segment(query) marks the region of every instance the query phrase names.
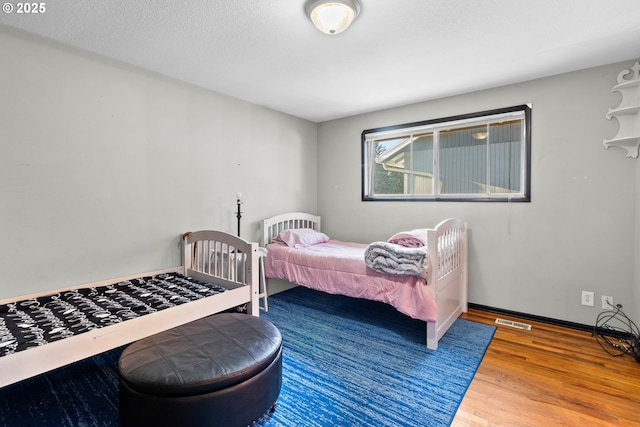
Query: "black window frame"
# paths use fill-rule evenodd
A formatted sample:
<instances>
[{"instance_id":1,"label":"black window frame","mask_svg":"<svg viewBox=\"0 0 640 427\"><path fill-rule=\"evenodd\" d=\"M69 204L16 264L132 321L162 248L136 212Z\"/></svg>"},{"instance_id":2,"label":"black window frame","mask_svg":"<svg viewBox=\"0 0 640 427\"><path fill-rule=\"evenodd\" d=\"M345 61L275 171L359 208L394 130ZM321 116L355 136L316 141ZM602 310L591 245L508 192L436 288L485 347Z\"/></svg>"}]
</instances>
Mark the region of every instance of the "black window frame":
<instances>
[{"instance_id":1,"label":"black window frame","mask_svg":"<svg viewBox=\"0 0 640 427\"><path fill-rule=\"evenodd\" d=\"M361 134L361 201L423 201L484 202L531 202L531 123L532 109L530 105L518 105L515 106L459 115L402 124L364 130ZM524 127L523 132L524 142L522 155L526 156L522 163L524 168L522 195L496 195L490 196L486 194L479 195L449 196L438 194L434 196L424 195L369 195L368 181L370 178L367 171L369 150L367 146L367 136L371 134L419 127L444 124L448 122L457 122L462 123L496 115L513 113L522 112L524 116Z\"/></svg>"}]
</instances>

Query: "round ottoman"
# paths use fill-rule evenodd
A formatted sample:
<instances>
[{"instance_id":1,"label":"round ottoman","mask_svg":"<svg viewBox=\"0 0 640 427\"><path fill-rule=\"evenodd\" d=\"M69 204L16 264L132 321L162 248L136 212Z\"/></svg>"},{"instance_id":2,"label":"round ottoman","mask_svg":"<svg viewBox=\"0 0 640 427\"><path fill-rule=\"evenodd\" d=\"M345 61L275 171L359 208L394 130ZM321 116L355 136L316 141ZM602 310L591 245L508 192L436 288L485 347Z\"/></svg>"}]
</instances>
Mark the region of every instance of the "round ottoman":
<instances>
[{"instance_id":1,"label":"round ottoman","mask_svg":"<svg viewBox=\"0 0 640 427\"><path fill-rule=\"evenodd\" d=\"M224 313L201 319L154 335L129 345L123 352L119 360L119 401L120 421L123 426L247 426L275 407L282 383L282 338L278 329L270 322L254 316L238 313Z\"/></svg>"}]
</instances>

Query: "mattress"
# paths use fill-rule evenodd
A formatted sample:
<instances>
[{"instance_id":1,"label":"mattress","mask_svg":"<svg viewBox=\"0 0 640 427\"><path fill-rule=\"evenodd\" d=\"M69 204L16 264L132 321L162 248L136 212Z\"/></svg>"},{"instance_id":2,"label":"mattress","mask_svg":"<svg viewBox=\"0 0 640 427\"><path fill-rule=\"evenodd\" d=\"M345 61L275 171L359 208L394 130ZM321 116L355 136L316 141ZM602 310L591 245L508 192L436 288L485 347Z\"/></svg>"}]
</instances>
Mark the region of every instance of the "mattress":
<instances>
[{"instance_id":1,"label":"mattress","mask_svg":"<svg viewBox=\"0 0 640 427\"><path fill-rule=\"evenodd\" d=\"M224 292L225 288L188 277L178 273L164 273L156 275L132 279L108 285L75 289L0 305L0 356L4 356L82 333L114 324Z\"/></svg>"}]
</instances>

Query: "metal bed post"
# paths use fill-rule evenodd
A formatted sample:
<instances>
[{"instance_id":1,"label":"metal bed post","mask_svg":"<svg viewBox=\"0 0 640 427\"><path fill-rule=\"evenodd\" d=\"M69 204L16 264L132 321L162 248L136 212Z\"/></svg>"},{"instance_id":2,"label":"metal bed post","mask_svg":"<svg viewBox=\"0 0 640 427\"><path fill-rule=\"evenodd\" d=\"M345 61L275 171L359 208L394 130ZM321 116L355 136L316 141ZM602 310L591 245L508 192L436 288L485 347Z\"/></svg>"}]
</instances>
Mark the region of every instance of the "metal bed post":
<instances>
[{"instance_id":1,"label":"metal bed post","mask_svg":"<svg viewBox=\"0 0 640 427\"><path fill-rule=\"evenodd\" d=\"M241 203L242 205L241 196L242 195L239 191L237 194L237 211L236 215L237 219L237 236L240 237L241 221L242 212L241 211Z\"/></svg>"}]
</instances>

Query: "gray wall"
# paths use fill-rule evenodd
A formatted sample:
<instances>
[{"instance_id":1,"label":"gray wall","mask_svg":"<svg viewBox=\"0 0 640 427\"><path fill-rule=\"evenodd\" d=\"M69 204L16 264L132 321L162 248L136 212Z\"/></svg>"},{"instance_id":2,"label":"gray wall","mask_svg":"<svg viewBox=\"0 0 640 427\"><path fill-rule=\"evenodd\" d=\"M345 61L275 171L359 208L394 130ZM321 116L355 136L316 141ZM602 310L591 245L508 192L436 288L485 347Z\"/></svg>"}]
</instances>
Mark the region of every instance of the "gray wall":
<instances>
[{"instance_id":1,"label":"gray wall","mask_svg":"<svg viewBox=\"0 0 640 427\"><path fill-rule=\"evenodd\" d=\"M180 265L179 235L186 231L210 227L236 233L235 202L237 192L243 193L242 237L258 240L258 220L290 209L316 212L317 194L316 154L317 124L178 82L158 75L32 37L0 26L0 242L0 298L140 273Z\"/></svg>"},{"instance_id":2,"label":"gray wall","mask_svg":"<svg viewBox=\"0 0 640 427\"><path fill-rule=\"evenodd\" d=\"M366 242L387 238L397 231L432 226L446 217L462 217L470 227L470 302L542 316L592 325L601 309L601 295L612 295L629 315L634 315L634 299L638 299L634 280L636 203L636 159L625 158L626 151L614 148L605 151L601 141L617 134L617 121L604 118L607 110L620 104L619 94L610 92L618 73L633 64L629 62L611 65L519 84L381 111L319 124L318 145L318 204L325 232L336 238ZM532 103L532 203L386 202L362 202L360 170L361 159L360 134L366 129ZM595 291L596 307L581 306L581 290Z\"/></svg>"},{"instance_id":3,"label":"gray wall","mask_svg":"<svg viewBox=\"0 0 640 427\"><path fill-rule=\"evenodd\" d=\"M235 233L235 193L243 192L243 237L257 241L259 219L295 209L322 214L324 230L334 238L366 242L386 238L398 230L431 226L447 216L463 217L470 225L470 298L471 302L592 325L599 310L600 295L613 295L629 315L640 307L634 249L640 242L637 210L640 169L637 160L625 158L623 150L602 148L602 139L614 137L618 124L603 117L607 110L618 105L619 95L610 92L619 72L633 63L616 64L559 76L327 122L319 125L17 32L0 26L0 219L0 298L154 270L179 264L179 234L190 229L215 228ZM365 129L523 104L533 104L532 203L498 203L360 202L360 133ZM580 290L596 292L596 308L580 306Z\"/></svg>"}]
</instances>

